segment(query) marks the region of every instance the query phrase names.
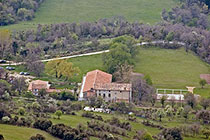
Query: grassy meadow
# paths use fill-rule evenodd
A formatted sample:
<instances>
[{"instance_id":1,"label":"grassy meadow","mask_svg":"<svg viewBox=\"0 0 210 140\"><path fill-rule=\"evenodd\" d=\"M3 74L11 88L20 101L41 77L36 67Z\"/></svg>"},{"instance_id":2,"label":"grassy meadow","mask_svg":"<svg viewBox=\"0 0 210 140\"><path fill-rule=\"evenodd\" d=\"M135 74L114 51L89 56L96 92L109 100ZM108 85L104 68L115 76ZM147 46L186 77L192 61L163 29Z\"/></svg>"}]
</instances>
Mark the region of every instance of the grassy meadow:
<instances>
[{"instance_id":1,"label":"grassy meadow","mask_svg":"<svg viewBox=\"0 0 210 140\"><path fill-rule=\"evenodd\" d=\"M37 24L51 24L55 23L82 22L88 21L92 22L102 18L110 18L114 16L121 16L125 17L128 21L140 21L138 22L153 24L161 20L161 13L163 8L166 8L168 10L176 5L178 0L99 0L101 1L95 0L45 0L45 1L38 10L35 15L35 18L30 21L26 21L16 24L3 27L1 28L7 28L13 30L18 30L35 28Z\"/></svg>"},{"instance_id":2,"label":"grassy meadow","mask_svg":"<svg viewBox=\"0 0 210 140\"><path fill-rule=\"evenodd\" d=\"M136 72L150 75L153 81L154 86L160 88L185 88L185 86L194 86L199 87L200 74L205 73L209 73L210 71L209 66L192 53L187 53L182 49L173 50L156 48L155 47L147 48L142 47L139 49L139 53L136 59L136 64L134 70ZM95 55L93 56L87 56L69 59L69 61L73 63L75 67L76 66L79 67L81 71L81 73L78 78L78 82L80 80L81 82L82 75L91 70L98 69L104 70L103 65L103 63L101 55Z\"/></svg>"},{"instance_id":3,"label":"grassy meadow","mask_svg":"<svg viewBox=\"0 0 210 140\"><path fill-rule=\"evenodd\" d=\"M46 139L47 140L57 140L59 139L55 138L47 133L43 131L31 128L21 127L9 125L0 124L0 134L4 134L3 135L5 139L6 140L29 140L31 136L35 136L36 134L40 134L44 136Z\"/></svg>"},{"instance_id":4,"label":"grassy meadow","mask_svg":"<svg viewBox=\"0 0 210 140\"><path fill-rule=\"evenodd\" d=\"M208 64L199 59L199 57L195 56L192 52L186 53L184 49L171 50L169 49L163 49L156 47L139 47L139 53L137 56L135 64L134 71L145 75L149 74L152 79L153 83L156 88L179 88L183 89L187 86L195 86L196 88L195 92L205 97L210 97L210 86L205 86L205 88L201 89L199 84L200 78L200 74L210 73L210 68ZM80 71L80 74L72 79L71 81L81 82L84 75L89 71L97 69L104 70L102 58L102 54L98 54L100 55L85 56L74 58L68 59L69 62L72 62L75 67L79 67ZM41 77L37 79L45 80L53 82L62 82L62 79L57 79L51 75L43 73ZM17 72L26 71L23 66L17 66L16 69ZM65 85L63 86L57 86L57 88L69 88L69 85Z\"/></svg>"}]
</instances>

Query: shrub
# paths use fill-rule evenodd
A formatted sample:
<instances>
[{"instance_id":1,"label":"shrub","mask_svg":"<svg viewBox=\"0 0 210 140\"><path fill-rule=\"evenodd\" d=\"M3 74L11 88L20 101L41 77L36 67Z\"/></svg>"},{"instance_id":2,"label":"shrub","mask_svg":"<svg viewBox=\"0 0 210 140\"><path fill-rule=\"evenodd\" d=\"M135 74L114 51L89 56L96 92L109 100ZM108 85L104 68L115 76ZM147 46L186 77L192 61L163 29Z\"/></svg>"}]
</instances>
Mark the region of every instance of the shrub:
<instances>
[{"instance_id":1,"label":"shrub","mask_svg":"<svg viewBox=\"0 0 210 140\"><path fill-rule=\"evenodd\" d=\"M37 136L33 136L29 139L32 140L45 140L45 137L39 134L35 135Z\"/></svg>"},{"instance_id":2,"label":"shrub","mask_svg":"<svg viewBox=\"0 0 210 140\"><path fill-rule=\"evenodd\" d=\"M168 129L163 129L161 133L160 132L160 136L164 138L166 140L183 140L180 129L176 128L166 128Z\"/></svg>"},{"instance_id":3,"label":"shrub","mask_svg":"<svg viewBox=\"0 0 210 140\"><path fill-rule=\"evenodd\" d=\"M103 120L102 116L93 114L93 113L88 112L84 112L82 115L82 117L91 118L97 120L103 121Z\"/></svg>"},{"instance_id":4,"label":"shrub","mask_svg":"<svg viewBox=\"0 0 210 140\"><path fill-rule=\"evenodd\" d=\"M49 130L47 129L52 126L52 122L49 120L39 120L35 121L35 123L33 125L34 128L40 129L45 131Z\"/></svg>"},{"instance_id":5,"label":"shrub","mask_svg":"<svg viewBox=\"0 0 210 140\"><path fill-rule=\"evenodd\" d=\"M23 116L25 113L25 109L22 107L20 107L18 111L18 114Z\"/></svg>"},{"instance_id":6,"label":"shrub","mask_svg":"<svg viewBox=\"0 0 210 140\"><path fill-rule=\"evenodd\" d=\"M206 136L206 138L207 140L210 136L210 129L209 128L205 128L202 130L202 134Z\"/></svg>"},{"instance_id":7,"label":"shrub","mask_svg":"<svg viewBox=\"0 0 210 140\"><path fill-rule=\"evenodd\" d=\"M0 109L0 121L4 116L8 116L11 117L11 116L8 111L7 111L4 109Z\"/></svg>"},{"instance_id":8,"label":"shrub","mask_svg":"<svg viewBox=\"0 0 210 140\"><path fill-rule=\"evenodd\" d=\"M3 123L9 123L10 119L8 116L6 116L2 118Z\"/></svg>"},{"instance_id":9,"label":"shrub","mask_svg":"<svg viewBox=\"0 0 210 140\"><path fill-rule=\"evenodd\" d=\"M61 110L57 110L55 113L55 114L58 118L59 120L62 114L62 111Z\"/></svg>"},{"instance_id":10,"label":"shrub","mask_svg":"<svg viewBox=\"0 0 210 140\"><path fill-rule=\"evenodd\" d=\"M4 140L4 138L2 134L0 134L0 140Z\"/></svg>"},{"instance_id":11,"label":"shrub","mask_svg":"<svg viewBox=\"0 0 210 140\"><path fill-rule=\"evenodd\" d=\"M137 135L136 135L132 138L135 140L153 140L153 139L150 133L147 132L143 130L144 131L139 131L138 130Z\"/></svg>"}]
</instances>

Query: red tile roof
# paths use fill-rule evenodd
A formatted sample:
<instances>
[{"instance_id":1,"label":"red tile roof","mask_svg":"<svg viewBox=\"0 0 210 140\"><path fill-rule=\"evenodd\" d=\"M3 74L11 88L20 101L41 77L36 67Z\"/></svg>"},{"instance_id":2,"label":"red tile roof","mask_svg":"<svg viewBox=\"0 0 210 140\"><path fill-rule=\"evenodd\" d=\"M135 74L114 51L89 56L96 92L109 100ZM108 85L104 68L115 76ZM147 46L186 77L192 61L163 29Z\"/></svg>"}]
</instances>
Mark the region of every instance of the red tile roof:
<instances>
[{"instance_id":1,"label":"red tile roof","mask_svg":"<svg viewBox=\"0 0 210 140\"><path fill-rule=\"evenodd\" d=\"M36 81L32 81L29 85L28 90L29 90L40 89L38 90L43 89L49 89L49 82L48 81L34 80Z\"/></svg>"},{"instance_id":2,"label":"red tile roof","mask_svg":"<svg viewBox=\"0 0 210 140\"><path fill-rule=\"evenodd\" d=\"M112 81L112 75L99 70L95 70L87 73L84 87L83 92L86 92L91 90L92 87L93 89L95 84L98 84L102 83L100 84L111 83Z\"/></svg>"}]
</instances>

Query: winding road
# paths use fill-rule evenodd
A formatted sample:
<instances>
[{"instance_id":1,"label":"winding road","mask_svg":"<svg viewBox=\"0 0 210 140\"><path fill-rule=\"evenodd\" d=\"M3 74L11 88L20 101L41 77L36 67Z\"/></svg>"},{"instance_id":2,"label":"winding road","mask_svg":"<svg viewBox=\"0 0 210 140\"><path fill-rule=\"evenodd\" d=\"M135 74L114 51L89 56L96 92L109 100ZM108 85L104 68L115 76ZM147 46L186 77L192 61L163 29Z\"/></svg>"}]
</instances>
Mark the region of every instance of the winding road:
<instances>
[{"instance_id":1,"label":"winding road","mask_svg":"<svg viewBox=\"0 0 210 140\"><path fill-rule=\"evenodd\" d=\"M49 59L41 60L41 62L46 62L55 60L59 60L73 58L77 57L86 56L95 55L109 52L109 50L105 50L103 51L93 52L89 53L76 55L61 57ZM172 41L167 42L169 41L159 40L158 41L144 42L139 43L135 44L138 46L149 45L164 44L171 44L185 46L186 44L182 42ZM24 62L15 63L10 61L11 62L9 62L5 64L0 64L0 66L11 66L9 65L15 66L24 64Z\"/></svg>"}]
</instances>

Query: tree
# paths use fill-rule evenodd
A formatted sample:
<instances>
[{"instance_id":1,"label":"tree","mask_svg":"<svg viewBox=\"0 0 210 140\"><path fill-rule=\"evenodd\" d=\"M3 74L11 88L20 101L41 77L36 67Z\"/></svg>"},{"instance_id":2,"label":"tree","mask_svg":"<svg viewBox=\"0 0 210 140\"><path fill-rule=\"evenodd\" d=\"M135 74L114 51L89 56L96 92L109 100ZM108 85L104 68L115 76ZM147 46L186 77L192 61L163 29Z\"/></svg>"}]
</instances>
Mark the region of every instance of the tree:
<instances>
[{"instance_id":1,"label":"tree","mask_svg":"<svg viewBox=\"0 0 210 140\"><path fill-rule=\"evenodd\" d=\"M199 111L196 115L196 118L202 120L203 122L203 124L210 124L210 111L204 110Z\"/></svg>"},{"instance_id":2,"label":"tree","mask_svg":"<svg viewBox=\"0 0 210 140\"><path fill-rule=\"evenodd\" d=\"M59 120L62 114L62 111L61 110L57 110L55 113L55 114L58 118Z\"/></svg>"},{"instance_id":3,"label":"tree","mask_svg":"<svg viewBox=\"0 0 210 140\"><path fill-rule=\"evenodd\" d=\"M31 11L24 8L19 8L21 9L18 9L17 15L19 15L17 16L21 18L21 20L26 20L24 21L31 20L33 16L33 15Z\"/></svg>"},{"instance_id":4,"label":"tree","mask_svg":"<svg viewBox=\"0 0 210 140\"><path fill-rule=\"evenodd\" d=\"M131 74L133 71L133 66L129 65L126 63L122 65L117 67L116 73L115 71L113 75L114 76L114 80L119 83L126 83L130 82Z\"/></svg>"},{"instance_id":5,"label":"tree","mask_svg":"<svg viewBox=\"0 0 210 140\"><path fill-rule=\"evenodd\" d=\"M42 89L40 90L39 91L39 95L43 97L44 96L47 94L46 89Z\"/></svg>"},{"instance_id":6,"label":"tree","mask_svg":"<svg viewBox=\"0 0 210 140\"><path fill-rule=\"evenodd\" d=\"M192 106L186 105L184 108L183 112L182 110L182 115L185 119L186 120L187 120L190 112L192 108L190 107Z\"/></svg>"},{"instance_id":7,"label":"tree","mask_svg":"<svg viewBox=\"0 0 210 140\"><path fill-rule=\"evenodd\" d=\"M200 104L204 109L205 111L210 105L210 99L202 98L200 102Z\"/></svg>"},{"instance_id":8,"label":"tree","mask_svg":"<svg viewBox=\"0 0 210 140\"><path fill-rule=\"evenodd\" d=\"M1 29L0 32L0 58L3 58L1 59L5 58L5 53L9 50L10 50L11 41L11 37L10 32L9 30Z\"/></svg>"},{"instance_id":9,"label":"tree","mask_svg":"<svg viewBox=\"0 0 210 140\"><path fill-rule=\"evenodd\" d=\"M194 95L195 94L189 93L187 93L184 98L186 100L187 104L191 106L192 110L197 104L197 101Z\"/></svg>"},{"instance_id":10,"label":"tree","mask_svg":"<svg viewBox=\"0 0 210 140\"><path fill-rule=\"evenodd\" d=\"M3 97L6 92L9 92L10 89L8 84L5 80L5 83L4 81L0 81L0 98L4 98Z\"/></svg>"},{"instance_id":11,"label":"tree","mask_svg":"<svg viewBox=\"0 0 210 140\"><path fill-rule=\"evenodd\" d=\"M161 122L163 117L165 117L165 113L164 109L158 109L156 113L159 118L160 123Z\"/></svg>"},{"instance_id":12,"label":"tree","mask_svg":"<svg viewBox=\"0 0 210 140\"><path fill-rule=\"evenodd\" d=\"M27 89L26 82L25 83L25 78L21 77L19 78L15 78L12 82L12 90L16 91L20 94Z\"/></svg>"},{"instance_id":13,"label":"tree","mask_svg":"<svg viewBox=\"0 0 210 140\"><path fill-rule=\"evenodd\" d=\"M0 68L0 79L2 79L6 80L7 78L8 73L2 68Z\"/></svg>"},{"instance_id":14,"label":"tree","mask_svg":"<svg viewBox=\"0 0 210 140\"><path fill-rule=\"evenodd\" d=\"M89 99L89 104L91 107L95 107L100 108L103 104L104 106L104 101L102 97L98 96L100 97L94 97L94 96Z\"/></svg>"},{"instance_id":15,"label":"tree","mask_svg":"<svg viewBox=\"0 0 210 140\"><path fill-rule=\"evenodd\" d=\"M138 48L137 48L135 39L132 37L127 35L123 35L125 36L122 36L115 38L112 42L110 46L113 47L114 45L112 44L119 43L126 45L129 53L132 55L130 56L134 58L138 53Z\"/></svg>"},{"instance_id":16,"label":"tree","mask_svg":"<svg viewBox=\"0 0 210 140\"><path fill-rule=\"evenodd\" d=\"M207 83L205 79L201 79L199 82L199 84L200 84L203 89L204 87Z\"/></svg>"},{"instance_id":17,"label":"tree","mask_svg":"<svg viewBox=\"0 0 210 140\"><path fill-rule=\"evenodd\" d=\"M112 74L117 71L117 68L122 66L122 65L127 63L128 65L132 65L133 63L133 61L130 52L129 54L129 50L125 44L117 43L116 43L112 44L112 45L109 53L107 53L103 54L103 58L102 56L104 66L107 72Z\"/></svg>"},{"instance_id":18,"label":"tree","mask_svg":"<svg viewBox=\"0 0 210 140\"><path fill-rule=\"evenodd\" d=\"M46 64L46 71L48 74L55 75L56 79L57 78L65 77L66 79L67 80L68 80L79 73L80 71L78 67L73 67L73 64L72 63L67 61L68 60L54 60L56 61L51 61Z\"/></svg>"},{"instance_id":19,"label":"tree","mask_svg":"<svg viewBox=\"0 0 210 140\"><path fill-rule=\"evenodd\" d=\"M153 84L152 80L150 76L151 75L146 75L144 78L147 84L152 86Z\"/></svg>"},{"instance_id":20,"label":"tree","mask_svg":"<svg viewBox=\"0 0 210 140\"><path fill-rule=\"evenodd\" d=\"M166 99L167 101L167 96L162 96L160 100L161 104L162 104L162 108L164 108L165 104Z\"/></svg>"},{"instance_id":21,"label":"tree","mask_svg":"<svg viewBox=\"0 0 210 140\"><path fill-rule=\"evenodd\" d=\"M44 71L45 66L40 60L39 56L33 53L29 53L26 59L26 67L29 71L30 72L34 74L36 75L34 76L40 77L42 72Z\"/></svg>"},{"instance_id":22,"label":"tree","mask_svg":"<svg viewBox=\"0 0 210 140\"><path fill-rule=\"evenodd\" d=\"M143 76L138 75L134 75L136 74L132 75L131 81L132 85L133 96L132 98L134 102L138 104L139 103L143 101L149 101L150 103L151 99L155 99L150 97L153 97L151 96L155 97L155 91L153 87L147 84L145 80L141 77Z\"/></svg>"}]
</instances>

